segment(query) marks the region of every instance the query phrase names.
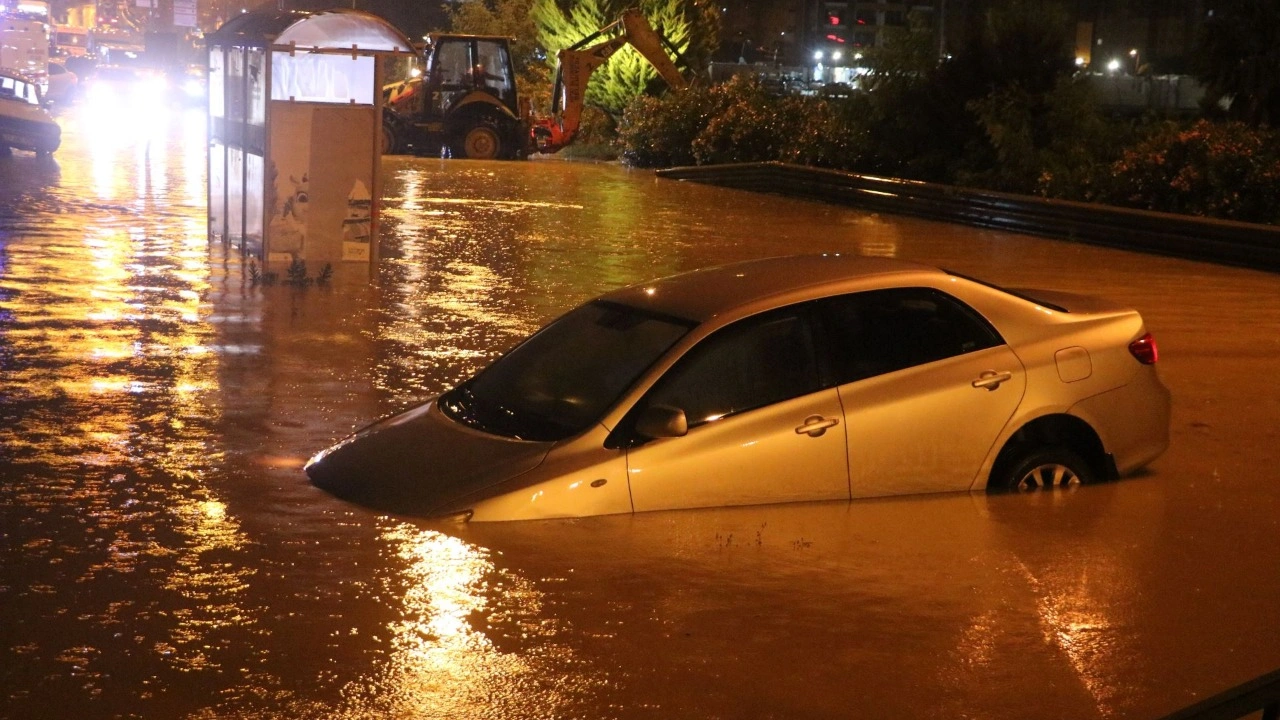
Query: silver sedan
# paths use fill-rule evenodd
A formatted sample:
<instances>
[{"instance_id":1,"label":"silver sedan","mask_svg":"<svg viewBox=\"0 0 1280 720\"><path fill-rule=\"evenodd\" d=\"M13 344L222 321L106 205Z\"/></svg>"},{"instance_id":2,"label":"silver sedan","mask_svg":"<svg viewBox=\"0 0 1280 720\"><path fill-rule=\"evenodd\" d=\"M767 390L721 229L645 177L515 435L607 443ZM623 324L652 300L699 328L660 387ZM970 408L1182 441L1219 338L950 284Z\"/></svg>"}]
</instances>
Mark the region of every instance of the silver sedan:
<instances>
[{"instance_id":1,"label":"silver sedan","mask_svg":"<svg viewBox=\"0 0 1280 720\"><path fill-rule=\"evenodd\" d=\"M305 470L314 484L344 497L395 511L478 521L582 516L699 507L834 500L932 492L998 489L1039 490L1114 478L1134 471L1158 457L1169 444L1170 395L1156 374L1157 347L1138 312L1099 299L1056 292L1008 290L937 268L881 258L827 255L766 259L694 271L607 293L554 321L460 386L407 412L379 421L312 457Z\"/></svg>"}]
</instances>

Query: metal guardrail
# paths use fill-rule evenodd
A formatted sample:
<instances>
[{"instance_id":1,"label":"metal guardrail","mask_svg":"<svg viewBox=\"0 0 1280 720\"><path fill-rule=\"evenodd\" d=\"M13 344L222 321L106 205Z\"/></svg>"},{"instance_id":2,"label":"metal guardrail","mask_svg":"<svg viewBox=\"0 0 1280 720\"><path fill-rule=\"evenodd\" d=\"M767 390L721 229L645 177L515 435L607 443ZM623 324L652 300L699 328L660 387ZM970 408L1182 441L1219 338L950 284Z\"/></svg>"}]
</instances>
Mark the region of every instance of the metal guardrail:
<instances>
[{"instance_id":1,"label":"metal guardrail","mask_svg":"<svg viewBox=\"0 0 1280 720\"><path fill-rule=\"evenodd\" d=\"M775 162L671 168L657 171L658 177L699 182L740 189L786 195L896 213L1109 246L1280 272L1280 226L1262 225L1043 198L914 181L877 177Z\"/></svg>"},{"instance_id":2,"label":"metal guardrail","mask_svg":"<svg viewBox=\"0 0 1280 720\"><path fill-rule=\"evenodd\" d=\"M1280 720L1280 669L1262 676L1164 717L1159 720L1237 720L1257 712L1262 711L1262 720Z\"/></svg>"}]
</instances>

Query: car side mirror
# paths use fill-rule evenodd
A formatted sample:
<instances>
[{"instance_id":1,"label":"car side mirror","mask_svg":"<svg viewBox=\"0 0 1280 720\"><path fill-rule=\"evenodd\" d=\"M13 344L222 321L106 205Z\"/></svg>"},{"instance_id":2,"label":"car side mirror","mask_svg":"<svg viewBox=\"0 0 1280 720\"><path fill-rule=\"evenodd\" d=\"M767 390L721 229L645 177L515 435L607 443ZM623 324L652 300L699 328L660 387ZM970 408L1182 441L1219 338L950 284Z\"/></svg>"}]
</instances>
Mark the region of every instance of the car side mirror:
<instances>
[{"instance_id":1,"label":"car side mirror","mask_svg":"<svg viewBox=\"0 0 1280 720\"><path fill-rule=\"evenodd\" d=\"M636 433L644 437L652 439L675 437L682 437L688 433L688 425L685 413L682 409L663 405L654 405L644 409L637 418L635 426Z\"/></svg>"}]
</instances>

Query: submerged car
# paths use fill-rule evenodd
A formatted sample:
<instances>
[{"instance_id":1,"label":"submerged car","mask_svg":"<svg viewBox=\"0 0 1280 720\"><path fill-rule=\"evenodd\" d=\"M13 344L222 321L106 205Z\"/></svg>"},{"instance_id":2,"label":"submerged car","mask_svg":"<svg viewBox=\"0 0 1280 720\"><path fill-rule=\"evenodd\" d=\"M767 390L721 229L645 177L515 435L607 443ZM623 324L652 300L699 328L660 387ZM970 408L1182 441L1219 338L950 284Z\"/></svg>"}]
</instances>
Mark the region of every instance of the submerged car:
<instances>
[{"instance_id":1,"label":"submerged car","mask_svg":"<svg viewBox=\"0 0 1280 720\"><path fill-rule=\"evenodd\" d=\"M61 138L61 128L44 108L40 91L36 82L16 73L0 70L0 154L7 154L11 148L29 151L42 156L49 155L59 147Z\"/></svg>"},{"instance_id":2,"label":"submerged car","mask_svg":"<svg viewBox=\"0 0 1280 720\"><path fill-rule=\"evenodd\" d=\"M1156 374L1157 346L1138 312L1095 298L1056 292L1007 290L945 270L891 259L827 255L759 260L694 271L610 292L557 319L456 388L403 413L381 420L315 455L305 468L313 483L340 496L406 513L479 521L582 516L668 509L827 500L987 488L1037 490L1119 477L1155 460L1169 444L1170 395Z\"/></svg>"}]
</instances>

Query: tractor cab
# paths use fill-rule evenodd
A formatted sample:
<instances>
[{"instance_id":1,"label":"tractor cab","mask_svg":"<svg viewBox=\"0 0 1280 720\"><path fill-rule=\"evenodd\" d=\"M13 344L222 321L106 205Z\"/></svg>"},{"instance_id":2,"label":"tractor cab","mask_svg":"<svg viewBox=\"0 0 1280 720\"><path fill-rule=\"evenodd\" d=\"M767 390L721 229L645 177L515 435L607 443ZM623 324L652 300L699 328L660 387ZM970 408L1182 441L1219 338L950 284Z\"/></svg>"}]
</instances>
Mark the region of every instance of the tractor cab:
<instances>
[{"instance_id":1,"label":"tractor cab","mask_svg":"<svg viewBox=\"0 0 1280 720\"><path fill-rule=\"evenodd\" d=\"M426 77L429 83L428 92L432 109L441 115L449 113L467 100L469 95L476 92L488 93L512 113L518 113L514 71L507 39L475 36L437 36L427 57Z\"/></svg>"}]
</instances>

